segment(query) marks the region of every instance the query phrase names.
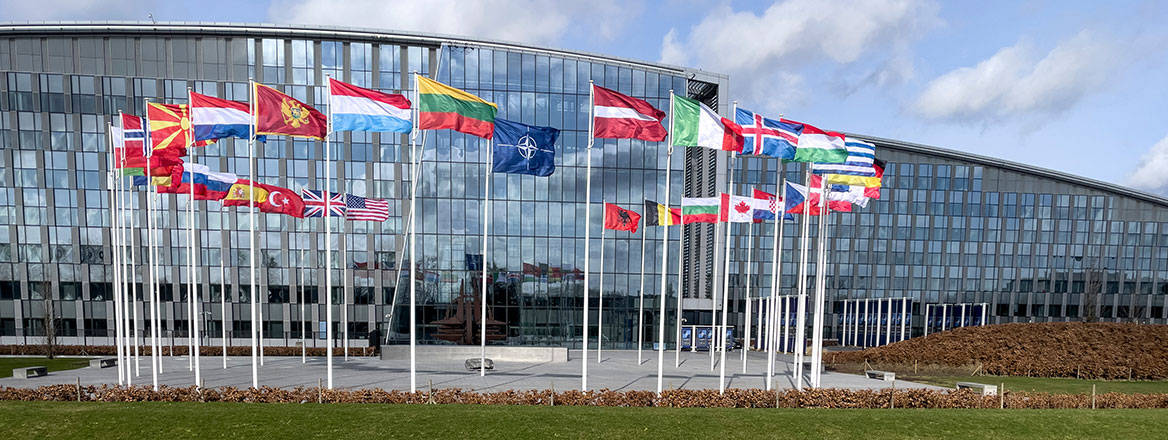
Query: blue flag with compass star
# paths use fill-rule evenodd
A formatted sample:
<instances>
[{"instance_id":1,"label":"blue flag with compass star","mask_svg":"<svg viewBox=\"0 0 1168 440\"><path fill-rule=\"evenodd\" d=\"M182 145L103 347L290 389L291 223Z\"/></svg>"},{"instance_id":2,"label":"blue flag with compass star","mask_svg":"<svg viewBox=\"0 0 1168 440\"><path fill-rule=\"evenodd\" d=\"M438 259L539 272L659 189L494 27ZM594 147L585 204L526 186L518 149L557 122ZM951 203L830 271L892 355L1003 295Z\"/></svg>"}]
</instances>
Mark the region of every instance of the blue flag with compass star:
<instances>
[{"instance_id":1,"label":"blue flag with compass star","mask_svg":"<svg viewBox=\"0 0 1168 440\"><path fill-rule=\"evenodd\" d=\"M555 169L555 144L560 130L550 127L532 126L502 119L496 117L493 139L493 171L501 173L526 174L545 177L551 175Z\"/></svg>"}]
</instances>

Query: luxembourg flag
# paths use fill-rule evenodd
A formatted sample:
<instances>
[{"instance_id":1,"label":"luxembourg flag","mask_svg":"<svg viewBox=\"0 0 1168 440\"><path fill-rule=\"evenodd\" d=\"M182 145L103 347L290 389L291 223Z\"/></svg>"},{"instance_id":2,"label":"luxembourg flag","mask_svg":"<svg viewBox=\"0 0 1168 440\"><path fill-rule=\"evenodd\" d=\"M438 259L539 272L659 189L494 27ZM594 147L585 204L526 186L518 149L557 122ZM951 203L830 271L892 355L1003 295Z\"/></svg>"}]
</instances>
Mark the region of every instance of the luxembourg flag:
<instances>
[{"instance_id":1,"label":"luxembourg flag","mask_svg":"<svg viewBox=\"0 0 1168 440\"><path fill-rule=\"evenodd\" d=\"M190 119L196 140L212 140L229 137L248 139L251 120L248 103L239 102L222 99L192 92L190 96ZM266 141L266 136L257 136L257 141Z\"/></svg>"},{"instance_id":2,"label":"luxembourg flag","mask_svg":"<svg viewBox=\"0 0 1168 440\"><path fill-rule=\"evenodd\" d=\"M412 130L411 115L411 102L401 94L389 94L352 85L330 78L330 96L329 101L333 131L352 131L408 133Z\"/></svg>"}]
</instances>

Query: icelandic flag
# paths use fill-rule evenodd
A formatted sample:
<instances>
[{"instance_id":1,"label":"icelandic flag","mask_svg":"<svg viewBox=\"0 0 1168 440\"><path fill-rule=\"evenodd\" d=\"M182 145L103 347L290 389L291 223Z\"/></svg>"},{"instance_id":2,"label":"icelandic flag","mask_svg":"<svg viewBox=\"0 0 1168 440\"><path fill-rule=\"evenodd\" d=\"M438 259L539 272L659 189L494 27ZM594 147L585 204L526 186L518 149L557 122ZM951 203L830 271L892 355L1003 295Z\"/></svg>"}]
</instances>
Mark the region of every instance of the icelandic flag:
<instances>
[{"instance_id":1,"label":"icelandic flag","mask_svg":"<svg viewBox=\"0 0 1168 440\"><path fill-rule=\"evenodd\" d=\"M330 93L329 102L333 131L352 131L409 133L412 129L411 114L411 102L401 94L389 94L349 84L330 78Z\"/></svg>"},{"instance_id":2,"label":"icelandic flag","mask_svg":"<svg viewBox=\"0 0 1168 440\"><path fill-rule=\"evenodd\" d=\"M502 173L525 174L545 177L551 175L555 169L555 144L560 130L550 127L531 126L524 124L496 118L493 139L493 171Z\"/></svg>"},{"instance_id":3,"label":"icelandic flag","mask_svg":"<svg viewBox=\"0 0 1168 440\"><path fill-rule=\"evenodd\" d=\"M783 206L784 201L774 195L757 189L753 189L754 209L753 217L755 222L761 222L767 220L775 220L775 212L785 211ZM785 220L794 221L794 216L788 213L783 215Z\"/></svg>"},{"instance_id":4,"label":"icelandic flag","mask_svg":"<svg viewBox=\"0 0 1168 440\"><path fill-rule=\"evenodd\" d=\"M248 103L227 100L191 92L190 97L190 119L196 141L213 140L229 137L248 139L250 134L251 116ZM256 141L266 141L266 136L257 136Z\"/></svg>"},{"instance_id":5,"label":"icelandic flag","mask_svg":"<svg viewBox=\"0 0 1168 440\"><path fill-rule=\"evenodd\" d=\"M208 166L199 164L184 163L181 168L181 176L177 188L173 188L173 193L180 194L190 194L192 190L191 186L193 183L194 200L221 200L226 197L230 189L239 179L237 175L230 173L212 172Z\"/></svg>"},{"instance_id":6,"label":"icelandic flag","mask_svg":"<svg viewBox=\"0 0 1168 440\"><path fill-rule=\"evenodd\" d=\"M834 174L867 177L876 177L876 170L874 166L875 158L875 145L871 143L852 139L845 139L845 146L847 150L847 157L845 163L811 163L811 172L818 174Z\"/></svg>"},{"instance_id":7,"label":"icelandic flag","mask_svg":"<svg viewBox=\"0 0 1168 440\"><path fill-rule=\"evenodd\" d=\"M741 126L745 141L741 155L762 155L787 160L794 159L799 139L801 128L798 124L793 124L777 120L766 118L761 115L745 109L737 108L734 122Z\"/></svg>"}]
</instances>

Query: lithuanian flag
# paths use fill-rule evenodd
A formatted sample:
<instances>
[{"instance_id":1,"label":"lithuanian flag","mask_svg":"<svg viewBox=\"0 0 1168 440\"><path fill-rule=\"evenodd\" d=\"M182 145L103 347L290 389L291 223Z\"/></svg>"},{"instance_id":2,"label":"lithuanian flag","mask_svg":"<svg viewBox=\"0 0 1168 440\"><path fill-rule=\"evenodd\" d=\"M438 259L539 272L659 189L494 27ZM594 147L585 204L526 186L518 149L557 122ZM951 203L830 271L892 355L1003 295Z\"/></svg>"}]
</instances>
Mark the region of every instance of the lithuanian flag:
<instances>
[{"instance_id":1,"label":"lithuanian flag","mask_svg":"<svg viewBox=\"0 0 1168 440\"><path fill-rule=\"evenodd\" d=\"M497 105L459 89L416 75L419 97L419 129L449 129L491 140L494 130L494 121L497 111Z\"/></svg>"}]
</instances>

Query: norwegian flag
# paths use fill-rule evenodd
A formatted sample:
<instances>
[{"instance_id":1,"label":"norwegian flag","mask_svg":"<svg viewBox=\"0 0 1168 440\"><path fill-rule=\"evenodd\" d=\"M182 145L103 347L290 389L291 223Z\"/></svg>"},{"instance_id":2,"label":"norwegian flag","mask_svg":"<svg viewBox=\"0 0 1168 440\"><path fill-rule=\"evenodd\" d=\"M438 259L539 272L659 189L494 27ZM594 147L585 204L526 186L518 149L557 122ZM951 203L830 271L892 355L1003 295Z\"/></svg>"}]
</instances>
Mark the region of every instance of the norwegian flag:
<instances>
[{"instance_id":1,"label":"norwegian flag","mask_svg":"<svg viewBox=\"0 0 1168 440\"><path fill-rule=\"evenodd\" d=\"M346 195L346 207L347 211L346 218L351 221L374 221L381 222L386 221L389 217L389 201L382 199L368 199L363 197L351 195Z\"/></svg>"},{"instance_id":2,"label":"norwegian flag","mask_svg":"<svg viewBox=\"0 0 1168 440\"><path fill-rule=\"evenodd\" d=\"M305 203L304 218L316 217L323 217L326 203L322 191L302 189L301 196ZM328 201L329 217L345 217L347 209L345 194L339 193L329 193L332 195Z\"/></svg>"}]
</instances>

